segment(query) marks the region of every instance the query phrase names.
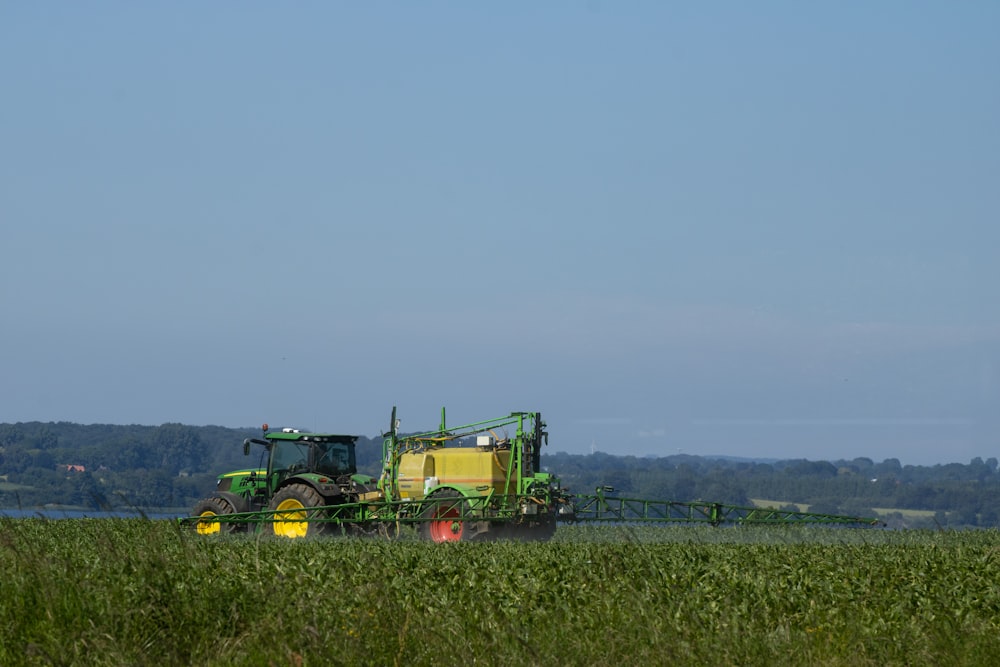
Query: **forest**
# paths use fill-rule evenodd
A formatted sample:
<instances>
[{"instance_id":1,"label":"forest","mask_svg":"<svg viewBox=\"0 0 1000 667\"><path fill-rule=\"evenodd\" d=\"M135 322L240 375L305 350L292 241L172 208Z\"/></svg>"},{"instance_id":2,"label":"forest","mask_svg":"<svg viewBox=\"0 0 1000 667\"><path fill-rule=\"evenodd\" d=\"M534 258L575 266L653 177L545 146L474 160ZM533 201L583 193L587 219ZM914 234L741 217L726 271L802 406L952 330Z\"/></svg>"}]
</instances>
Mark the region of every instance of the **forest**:
<instances>
[{"instance_id":1,"label":"forest","mask_svg":"<svg viewBox=\"0 0 1000 667\"><path fill-rule=\"evenodd\" d=\"M564 487L578 493L591 493L598 486L612 486L618 495L641 498L687 501L699 500L742 505L756 505L815 512L878 516L893 528L1000 527L1000 474L996 457L929 466L905 465L895 458L877 462L867 458L834 461L729 459L678 454L664 457L618 456L600 452L584 455L554 451L552 446L542 457L543 468L560 476ZM182 511L213 491L217 475L227 471L260 465L263 448L254 448L248 458L243 455L242 440L260 435L259 429L169 423L158 426L27 422L0 424L0 508L30 509L52 507L123 511L172 509ZM358 469L377 476L381 451L381 437L360 437L357 442Z\"/></svg>"}]
</instances>

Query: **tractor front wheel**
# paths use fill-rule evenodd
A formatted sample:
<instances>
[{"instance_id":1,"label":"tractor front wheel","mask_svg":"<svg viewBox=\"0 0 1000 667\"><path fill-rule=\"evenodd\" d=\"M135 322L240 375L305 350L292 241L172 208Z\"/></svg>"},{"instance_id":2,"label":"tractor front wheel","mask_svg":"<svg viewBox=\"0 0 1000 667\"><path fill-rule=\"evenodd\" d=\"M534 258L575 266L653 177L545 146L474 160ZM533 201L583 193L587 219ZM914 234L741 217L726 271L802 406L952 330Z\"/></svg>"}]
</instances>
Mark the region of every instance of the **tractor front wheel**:
<instances>
[{"instance_id":1,"label":"tractor front wheel","mask_svg":"<svg viewBox=\"0 0 1000 667\"><path fill-rule=\"evenodd\" d=\"M194 524L195 531L201 535L215 535L239 531L243 526L234 522L221 521L215 517L236 513L236 508L226 498L216 497L200 500L194 507L193 515L201 519Z\"/></svg>"},{"instance_id":2,"label":"tractor front wheel","mask_svg":"<svg viewBox=\"0 0 1000 667\"><path fill-rule=\"evenodd\" d=\"M322 511L312 509L326 504L322 496L313 488L304 484L293 484L279 490L271 500L268 509L274 512L272 527L275 536L290 538L300 538L325 533L329 523L315 520L328 518Z\"/></svg>"}]
</instances>

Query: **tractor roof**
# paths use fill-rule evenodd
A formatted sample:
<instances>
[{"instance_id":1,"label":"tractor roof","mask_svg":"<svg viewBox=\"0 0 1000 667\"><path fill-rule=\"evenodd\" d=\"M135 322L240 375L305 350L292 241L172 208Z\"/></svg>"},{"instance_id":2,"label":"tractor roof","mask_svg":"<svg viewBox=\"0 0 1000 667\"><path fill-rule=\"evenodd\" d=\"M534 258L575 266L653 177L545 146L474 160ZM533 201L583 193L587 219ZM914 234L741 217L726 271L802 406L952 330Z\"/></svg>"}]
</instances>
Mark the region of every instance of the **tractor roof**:
<instances>
[{"instance_id":1,"label":"tractor roof","mask_svg":"<svg viewBox=\"0 0 1000 667\"><path fill-rule=\"evenodd\" d=\"M312 442L330 442L348 444L353 444L360 436L352 435L324 434L301 432L290 429L282 429L284 430L269 432L264 436L269 440L307 441Z\"/></svg>"}]
</instances>

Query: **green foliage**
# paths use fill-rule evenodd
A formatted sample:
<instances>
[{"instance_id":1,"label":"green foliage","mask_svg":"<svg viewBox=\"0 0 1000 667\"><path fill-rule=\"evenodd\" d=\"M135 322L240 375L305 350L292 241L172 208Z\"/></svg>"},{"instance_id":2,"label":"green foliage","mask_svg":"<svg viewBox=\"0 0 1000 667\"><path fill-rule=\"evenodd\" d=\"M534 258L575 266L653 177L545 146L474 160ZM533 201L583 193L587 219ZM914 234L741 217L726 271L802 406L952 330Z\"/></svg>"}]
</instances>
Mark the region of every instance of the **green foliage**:
<instances>
[{"instance_id":1,"label":"green foliage","mask_svg":"<svg viewBox=\"0 0 1000 667\"><path fill-rule=\"evenodd\" d=\"M750 504L750 498L776 499L778 506L794 503L816 507L812 511L836 514L870 515L872 507L924 510L942 510L941 520L902 518L892 524L897 527L954 527L963 526L1000 527L1000 480L995 459L974 459L967 465L955 463L931 466L903 466L894 458L877 464L866 458L834 462L797 460L766 462L717 459L683 455L658 458L614 457L604 454L585 456L558 453L543 457L543 464L560 475L567 487L576 492L588 493L607 479L628 480L614 485L618 491L637 497L685 501L702 500L732 504Z\"/></svg>"},{"instance_id":2,"label":"green foliage","mask_svg":"<svg viewBox=\"0 0 1000 667\"><path fill-rule=\"evenodd\" d=\"M894 458L877 463L865 457L833 462L797 460L767 462L717 459L686 455L646 458L595 453L587 456L553 453L550 447L542 457L542 467L559 475L569 490L587 495L598 485L612 485L619 494L638 498L748 505L752 498L774 499L779 507L791 503L813 506L814 510L835 514L869 515L872 507L928 511L927 518L905 513L884 517L896 527L1000 527L1000 475L996 458L933 466L904 466ZM257 428L234 429L217 426L187 426L175 423L152 426L29 422L0 425L0 507L35 507L47 504L73 505L89 509L126 509L189 508L213 490L217 474L259 464L261 449L255 447L249 457L242 456L242 440L260 434ZM380 441L377 436L358 440L357 459L359 471L376 476L379 472ZM86 467L84 473L66 468L69 464Z\"/></svg>"},{"instance_id":3,"label":"green foliage","mask_svg":"<svg viewBox=\"0 0 1000 667\"><path fill-rule=\"evenodd\" d=\"M439 545L408 541L330 539L291 541L244 536L221 539L203 539L171 523L142 520L76 520L4 519L0 521L0 628L0 664L53 665L280 665L641 664L887 665L996 664L1000 657L1000 582L997 532L856 531L823 529L561 528L553 543L466 543Z\"/></svg>"},{"instance_id":4,"label":"green foliage","mask_svg":"<svg viewBox=\"0 0 1000 667\"><path fill-rule=\"evenodd\" d=\"M53 423L0 424L0 480L12 486L10 491L0 489L0 507L34 507L49 504L66 505L96 510L115 509L188 508L215 489L216 476L223 472L260 464L260 448L256 448L250 457L243 456L242 443L245 438L261 435L259 429L236 429L213 426L196 427L173 423L155 426ZM379 458L380 445L362 437L358 446L359 461L373 470ZM70 465L83 467L84 471L67 469Z\"/></svg>"}]
</instances>

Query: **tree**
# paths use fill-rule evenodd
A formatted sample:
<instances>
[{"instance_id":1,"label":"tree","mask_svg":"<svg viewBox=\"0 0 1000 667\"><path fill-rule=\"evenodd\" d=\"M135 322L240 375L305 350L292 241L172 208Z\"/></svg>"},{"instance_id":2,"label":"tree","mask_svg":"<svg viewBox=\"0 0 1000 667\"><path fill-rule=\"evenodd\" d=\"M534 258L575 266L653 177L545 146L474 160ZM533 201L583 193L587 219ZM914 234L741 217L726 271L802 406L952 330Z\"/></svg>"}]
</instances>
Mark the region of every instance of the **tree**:
<instances>
[{"instance_id":1,"label":"tree","mask_svg":"<svg viewBox=\"0 0 1000 667\"><path fill-rule=\"evenodd\" d=\"M205 451L197 432L194 428L177 423L170 423L162 425L154 431L151 441L153 447L160 459L158 467L167 470L172 474L176 474L181 471L198 472L202 471L202 463L205 458Z\"/></svg>"}]
</instances>

